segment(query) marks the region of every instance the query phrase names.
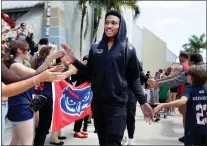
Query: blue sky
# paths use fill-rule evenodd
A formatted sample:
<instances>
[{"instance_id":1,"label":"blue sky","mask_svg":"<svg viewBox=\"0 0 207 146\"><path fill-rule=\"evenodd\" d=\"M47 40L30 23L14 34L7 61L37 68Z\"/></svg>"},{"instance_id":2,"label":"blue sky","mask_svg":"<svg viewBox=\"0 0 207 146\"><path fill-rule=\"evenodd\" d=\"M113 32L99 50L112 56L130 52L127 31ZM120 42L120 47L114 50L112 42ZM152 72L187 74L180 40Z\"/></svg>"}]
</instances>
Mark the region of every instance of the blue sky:
<instances>
[{"instance_id":1,"label":"blue sky","mask_svg":"<svg viewBox=\"0 0 207 146\"><path fill-rule=\"evenodd\" d=\"M138 20L137 19L137 23L140 27L144 27L143 26L147 28L155 34L165 42L167 43L167 46L169 50L170 50L177 55L178 55L180 50L182 50L182 45L188 41L188 37L189 37L194 34L199 36L203 33L207 34L206 33L206 1L141 1L137 4L140 6L141 14ZM206 51L201 54L206 58Z\"/></svg>"}]
</instances>

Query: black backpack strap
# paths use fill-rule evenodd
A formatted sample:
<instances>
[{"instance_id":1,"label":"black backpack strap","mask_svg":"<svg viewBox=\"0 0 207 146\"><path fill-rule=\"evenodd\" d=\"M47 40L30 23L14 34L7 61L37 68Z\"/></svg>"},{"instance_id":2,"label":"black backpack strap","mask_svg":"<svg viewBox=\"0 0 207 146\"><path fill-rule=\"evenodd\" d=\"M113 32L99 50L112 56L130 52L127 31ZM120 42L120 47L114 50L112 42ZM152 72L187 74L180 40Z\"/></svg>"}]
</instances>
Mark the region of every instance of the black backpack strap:
<instances>
[{"instance_id":1,"label":"black backpack strap","mask_svg":"<svg viewBox=\"0 0 207 146\"><path fill-rule=\"evenodd\" d=\"M24 95L27 93L24 93L22 94L24 98L28 101L29 105L31 104L31 101L27 95Z\"/></svg>"},{"instance_id":2,"label":"black backpack strap","mask_svg":"<svg viewBox=\"0 0 207 146\"><path fill-rule=\"evenodd\" d=\"M100 43L100 41L98 41L92 44L92 49L96 50L98 46Z\"/></svg>"},{"instance_id":3,"label":"black backpack strap","mask_svg":"<svg viewBox=\"0 0 207 146\"><path fill-rule=\"evenodd\" d=\"M126 42L125 53L125 73L127 70L129 58L128 60L129 57L128 56L129 53L128 52L128 44L129 46L128 42Z\"/></svg>"}]
</instances>

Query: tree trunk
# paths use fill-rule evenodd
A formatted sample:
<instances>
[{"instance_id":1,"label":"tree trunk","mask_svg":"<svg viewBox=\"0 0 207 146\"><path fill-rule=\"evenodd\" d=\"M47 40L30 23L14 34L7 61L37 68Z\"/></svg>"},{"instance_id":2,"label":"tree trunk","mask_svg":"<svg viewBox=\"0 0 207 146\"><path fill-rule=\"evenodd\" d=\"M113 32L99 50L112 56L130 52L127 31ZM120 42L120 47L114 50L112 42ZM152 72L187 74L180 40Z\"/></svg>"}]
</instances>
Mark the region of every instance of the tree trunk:
<instances>
[{"instance_id":1,"label":"tree trunk","mask_svg":"<svg viewBox=\"0 0 207 146\"><path fill-rule=\"evenodd\" d=\"M101 17L99 15L98 19L97 26L94 33L94 44L97 40L97 32L98 30Z\"/></svg>"},{"instance_id":2,"label":"tree trunk","mask_svg":"<svg viewBox=\"0 0 207 146\"><path fill-rule=\"evenodd\" d=\"M83 6L82 11L81 23L80 30L80 60L82 57L82 39L83 27L84 19L86 12L86 8L87 8L84 2Z\"/></svg>"}]
</instances>

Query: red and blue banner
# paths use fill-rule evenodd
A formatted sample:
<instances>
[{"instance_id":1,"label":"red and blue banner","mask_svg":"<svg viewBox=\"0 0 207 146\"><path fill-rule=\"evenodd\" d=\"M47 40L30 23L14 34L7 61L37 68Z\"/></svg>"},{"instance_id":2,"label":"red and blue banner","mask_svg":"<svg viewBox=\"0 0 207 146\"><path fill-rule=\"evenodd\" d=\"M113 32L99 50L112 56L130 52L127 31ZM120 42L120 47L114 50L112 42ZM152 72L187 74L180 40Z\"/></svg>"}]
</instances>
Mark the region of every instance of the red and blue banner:
<instances>
[{"instance_id":1,"label":"red and blue banner","mask_svg":"<svg viewBox=\"0 0 207 146\"><path fill-rule=\"evenodd\" d=\"M59 82L53 83L53 113L52 128L52 132L59 130L72 123L92 113L91 110L91 102L93 95L91 89L90 83L86 82L77 87L74 86L65 81L63 81Z\"/></svg>"}]
</instances>

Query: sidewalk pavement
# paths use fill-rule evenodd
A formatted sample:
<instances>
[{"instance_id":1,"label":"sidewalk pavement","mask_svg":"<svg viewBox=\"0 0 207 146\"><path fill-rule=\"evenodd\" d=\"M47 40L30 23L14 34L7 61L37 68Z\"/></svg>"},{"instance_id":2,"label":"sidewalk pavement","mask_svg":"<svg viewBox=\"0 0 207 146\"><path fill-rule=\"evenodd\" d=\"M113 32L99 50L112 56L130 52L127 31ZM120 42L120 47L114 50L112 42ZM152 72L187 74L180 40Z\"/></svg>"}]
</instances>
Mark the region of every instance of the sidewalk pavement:
<instances>
[{"instance_id":1,"label":"sidewalk pavement","mask_svg":"<svg viewBox=\"0 0 207 146\"><path fill-rule=\"evenodd\" d=\"M140 108L137 106L136 124L136 128L134 137L134 141L135 145L183 145L183 143L180 143L178 140L179 137L183 136L182 119L181 115L177 113L178 114L174 116L170 116L165 119L161 118L161 119L158 123L154 123L150 125L145 122ZM98 140L97 135L98 134L94 133L94 127L92 123L88 128L88 131L89 135L87 139L83 139L73 138L73 128L74 124L71 124L63 129L62 131L62 135L67 137L67 138L64 142L66 143L63 145L98 145ZM11 132L11 128L7 128L5 135L5 144L7 145L10 143L12 135ZM50 145L50 135L48 135L46 140L45 145ZM125 132L125 137L127 137L127 129ZM127 141L125 144L127 145ZM8 127L8 122L7 125Z\"/></svg>"}]
</instances>

